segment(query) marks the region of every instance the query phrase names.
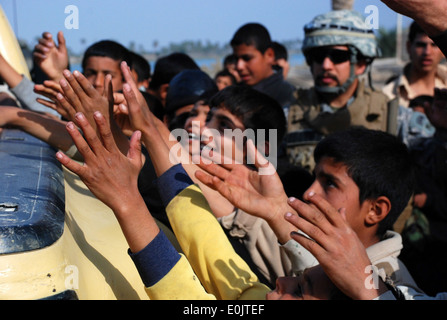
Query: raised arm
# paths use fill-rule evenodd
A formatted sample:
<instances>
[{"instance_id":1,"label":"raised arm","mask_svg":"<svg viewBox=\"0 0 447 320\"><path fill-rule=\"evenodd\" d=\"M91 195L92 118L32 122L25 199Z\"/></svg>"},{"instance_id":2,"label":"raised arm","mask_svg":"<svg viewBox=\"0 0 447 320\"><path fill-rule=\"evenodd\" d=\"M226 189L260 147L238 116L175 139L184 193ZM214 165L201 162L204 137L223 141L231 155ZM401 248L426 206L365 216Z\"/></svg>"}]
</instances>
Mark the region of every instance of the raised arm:
<instances>
[{"instance_id":1,"label":"raised arm","mask_svg":"<svg viewBox=\"0 0 447 320\"><path fill-rule=\"evenodd\" d=\"M297 233L292 234L293 238L316 257L320 264L318 268L322 268L326 274L331 280L343 293L352 298L365 300L374 299L388 290L382 281L379 281L379 288L368 288L365 284L371 275L367 270L372 270L372 268L367 268L372 265L365 248L356 234L345 220L344 212L340 212L334 208L324 199L319 195L310 193L305 195L305 199L308 203L295 199L291 199L290 204L299 215L290 213L285 215L286 219L293 225L301 230L311 238L309 238Z\"/></svg>"},{"instance_id":2,"label":"raised arm","mask_svg":"<svg viewBox=\"0 0 447 320\"><path fill-rule=\"evenodd\" d=\"M23 77L23 76L16 71L8 62L0 52L0 76L10 88L14 88L15 87L22 81Z\"/></svg>"},{"instance_id":3,"label":"raised arm","mask_svg":"<svg viewBox=\"0 0 447 320\"><path fill-rule=\"evenodd\" d=\"M211 207L213 212L216 216L229 215L234 209L233 205L218 193L207 186L195 177L195 171L200 170L197 165L193 163L188 152L185 150L179 153L181 146L164 123L154 116L148 107L145 100L138 89L127 65L124 61L121 65L123 75L126 82L122 90L127 101L126 105L121 107L127 109L131 126L133 130L140 130L142 133L142 141L147 148L155 168L156 172L165 171L167 164L171 164L182 163L183 167L194 182L199 184Z\"/></svg>"},{"instance_id":4,"label":"raised arm","mask_svg":"<svg viewBox=\"0 0 447 320\"><path fill-rule=\"evenodd\" d=\"M62 31L59 31L57 35L58 44L56 44L51 33L45 31L42 35L34 49L33 56L35 62L40 68L49 78L49 79L57 82L63 78L63 71L69 67L69 58L65 39Z\"/></svg>"},{"instance_id":5,"label":"raised arm","mask_svg":"<svg viewBox=\"0 0 447 320\"><path fill-rule=\"evenodd\" d=\"M70 136L65 129L66 122L47 115L14 107L5 107L0 107L0 127L11 126L22 130L26 132L56 148L65 152L74 144Z\"/></svg>"},{"instance_id":6,"label":"raised arm","mask_svg":"<svg viewBox=\"0 0 447 320\"><path fill-rule=\"evenodd\" d=\"M114 140L106 119L100 112L94 112L94 118L99 134L92 128L87 119L82 113L76 114L75 119L77 124L84 132L84 138L72 121L67 124L67 130L85 160L83 165L74 161L61 152L57 152L57 159L71 171L78 175L95 196L112 209L118 220L132 252L138 252L154 239L160 230L155 221L149 213L139 192L137 182L139 173L142 166L140 144L141 132L135 132L130 141L130 147L126 157L120 152Z\"/></svg>"},{"instance_id":7,"label":"raised arm","mask_svg":"<svg viewBox=\"0 0 447 320\"><path fill-rule=\"evenodd\" d=\"M113 115L114 102L113 97L113 90L111 76L107 75L104 80L104 86L105 90L102 94L98 92L88 80L78 71L71 72L67 70L63 71L64 77L60 82L62 93L57 94L57 100L60 105L65 111L67 119L74 121L75 116L78 112L82 112L93 128L97 126L94 120L94 113L99 110L109 123L116 142L123 154L126 154L129 147L128 139L118 126L114 120Z\"/></svg>"},{"instance_id":8,"label":"raised arm","mask_svg":"<svg viewBox=\"0 0 447 320\"><path fill-rule=\"evenodd\" d=\"M223 164L219 165L211 163L201 162L199 165L201 169L207 173L197 171L196 176L202 183L217 191L236 207L241 209L250 214L265 219L275 233L279 241L283 244L290 240L290 232L296 230L284 218L284 213L293 210L287 203L288 198L285 192L281 181L272 164L266 161L255 148L253 143L250 139L247 143L247 148L253 157L256 153L255 162L256 170L250 169L242 164Z\"/></svg>"}]
</instances>

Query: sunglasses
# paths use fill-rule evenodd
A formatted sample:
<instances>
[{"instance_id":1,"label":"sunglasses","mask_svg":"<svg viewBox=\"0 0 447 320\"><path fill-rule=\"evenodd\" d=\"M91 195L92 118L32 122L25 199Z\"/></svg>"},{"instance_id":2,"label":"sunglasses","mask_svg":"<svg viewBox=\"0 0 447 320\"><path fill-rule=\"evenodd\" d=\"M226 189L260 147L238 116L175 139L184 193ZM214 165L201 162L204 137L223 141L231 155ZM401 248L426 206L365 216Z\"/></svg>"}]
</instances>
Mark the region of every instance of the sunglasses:
<instances>
[{"instance_id":1,"label":"sunglasses","mask_svg":"<svg viewBox=\"0 0 447 320\"><path fill-rule=\"evenodd\" d=\"M321 65L326 58L326 57L330 59L334 64L339 64L350 60L351 56L351 52L348 50L332 49L318 48L310 51L307 56L310 61L315 62Z\"/></svg>"}]
</instances>

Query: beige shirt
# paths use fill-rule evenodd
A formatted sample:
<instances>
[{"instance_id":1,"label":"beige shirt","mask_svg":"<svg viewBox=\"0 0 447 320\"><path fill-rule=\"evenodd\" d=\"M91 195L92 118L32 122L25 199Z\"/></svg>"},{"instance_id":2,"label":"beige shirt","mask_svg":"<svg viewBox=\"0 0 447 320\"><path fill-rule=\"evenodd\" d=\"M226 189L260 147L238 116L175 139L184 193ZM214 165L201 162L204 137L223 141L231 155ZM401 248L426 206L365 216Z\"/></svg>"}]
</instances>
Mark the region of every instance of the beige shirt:
<instances>
[{"instance_id":1,"label":"beige shirt","mask_svg":"<svg viewBox=\"0 0 447 320\"><path fill-rule=\"evenodd\" d=\"M409 67L408 63L404 68L402 73L393 81L384 86L382 90L391 100L398 96L399 98L399 105L406 107L408 107L410 101L418 96L411 88L408 80L406 76L404 71ZM435 80L435 88L446 89L447 87L447 66L439 64L438 67Z\"/></svg>"}]
</instances>

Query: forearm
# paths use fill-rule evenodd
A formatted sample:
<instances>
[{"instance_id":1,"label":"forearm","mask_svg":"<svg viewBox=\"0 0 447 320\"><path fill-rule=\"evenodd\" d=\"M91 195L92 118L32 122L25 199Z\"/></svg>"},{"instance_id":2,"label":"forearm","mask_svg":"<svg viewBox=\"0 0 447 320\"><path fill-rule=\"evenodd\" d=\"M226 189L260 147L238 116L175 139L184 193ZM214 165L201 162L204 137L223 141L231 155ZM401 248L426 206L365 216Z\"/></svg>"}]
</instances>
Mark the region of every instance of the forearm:
<instances>
[{"instance_id":1,"label":"forearm","mask_svg":"<svg viewBox=\"0 0 447 320\"><path fill-rule=\"evenodd\" d=\"M66 124L64 121L55 119L51 117L31 111L19 109L19 108L6 108L1 110L3 119L8 119L4 122L2 121L5 125L9 125L20 129L47 143L53 147L62 151L66 151L73 145L73 141L66 130Z\"/></svg>"},{"instance_id":2,"label":"forearm","mask_svg":"<svg viewBox=\"0 0 447 320\"><path fill-rule=\"evenodd\" d=\"M2 78L10 88L14 88L15 87L19 84L22 79L22 75L17 72L5 59L0 53L0 78Z\"/></svg>"},{"instance_id":3,"label":"forearm","mask_svg":"<svg viewBox=\"0 0 447 320\"><path fill-rule=\"evenodd\" d=\"M171 151L161 134L154 126L146 126L142 132L142 140L144 144L147 149L155 170L157 176L160 176L167 171L173 166L177 164L178 162L176 157L171 155Z\"/></svg>"},{"instance_id":4,"label":"forearm","mask_svg":"<svg viewBox=\"0 0 447 320\"><path fill-rule=\"evenodd\" d=\"M296 228L284 219L284 215L288 212L294 212L294 210L287 205L287 199L284 200L285 205L280 208L272 209L276 210L276 214L274 214L271 218L267 218L266 220L270 227L273 231L277 237L280 244L284 244L288 242L291 238L290 233L297 230Z\"/></svg>"},{"instance_id":5,"label":"forearm","mask_svg":"<svg viewBox=\"0 0 447 320\"><path fill-rule=\"evenodd\" d=\"M214 294L217 298L232 300L243 298L252 299L264 299L269 289L258 281L256 276L242 259L234 251L216 218L212 214L207 202L199 188L195 186L181 165L175 165L157 180L160 195L165 206L171 225L184 253L189 260L194 270L208 293Z\"/></svg>"},{"instance_id":6,"label":"forearm","mask_svg":"<svg viewBox=\"0 0 447 320\"><path fill-rule=\"evenodd\" d=\"M113 210L125 237L132 252L137 252L143 249L156 237L160 230L154 219L151 215L145 204L143 199L139 193L135 193L135 197L125 202L121 202L119 208L111 209Z\"/></svg>"},{"instance_id":7,"label":"forearm","mask_svg":"<svg viewBox=\"0 0 447 320\"><path fill-rule=\"evenodd\" d=\"M219 299L225 300L248 299L253 299L257 300L264 299L266 294L270 289L258 281L256 276L242 258L235 252L215 217L213 216L204 196L196 186L191 186L179 194L168 206L166 210L172 226L182 249L205 288L207 292L214 294Z\"/></svg>"},{"instance_id":8,"label":"forearm","mask_svg":"<svg viewBox=\"0 0 447 320\"><path fill-rule=\"evenodd\" d=\"M13 88L11 88L11 92L16 96L22 105L22 108L38 112L49 113L54 115L60 118L60 114L57 111L43 105L36 100L38 99L42 99L46 100L45 97L38 94L34 92L34 88L35 84L32 81L25 77L22 77L21 81Z\"/></svg>"}]
</instances>

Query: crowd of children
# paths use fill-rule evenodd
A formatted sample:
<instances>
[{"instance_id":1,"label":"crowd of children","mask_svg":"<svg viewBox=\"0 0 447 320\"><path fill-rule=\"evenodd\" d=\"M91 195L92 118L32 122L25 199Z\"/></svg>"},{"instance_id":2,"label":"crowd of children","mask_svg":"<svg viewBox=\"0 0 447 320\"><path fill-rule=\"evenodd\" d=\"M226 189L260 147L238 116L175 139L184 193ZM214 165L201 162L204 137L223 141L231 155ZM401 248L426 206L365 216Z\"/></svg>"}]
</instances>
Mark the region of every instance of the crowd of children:
<instances>
[{"instance_id":1,"label":"crowd of children","mask_svg":"<svg viewBox=\"0 0 447 320\"><path fill-rule=\"evenodd\" d=\"M78 175L94 195L114 212L129 245L129 258L134 261L150 299L380 299L444 299L447 283L443 273L444 249L447 245L446 182L447 76L441 62L447 50L447 26L428 12L440 12L444 4L431 0L385 0L390 8L414 18L407 45L410 61L382 90L373 89L365 76L380 52L374 33L359 13L349 10L334 10L317 16L305 26L302 50L314 81L312 88L296 88L288 82L287 49L272 39L266 27L257 23L248 23L240 27L229 42L233 51L223 62L224 69L210 77L185 53L173 53L158 59L153 70L144 58L113 41L103 40L91 45L84 54L81 71L70 72L64 35L43 34L34 51L34 63L46 76L45 81L31 81L19 74L0 55L0 77L8 88L1 94L0 127L20 128L58 149L56 157L69 170Z\"/></svg>"}]
</instances>

